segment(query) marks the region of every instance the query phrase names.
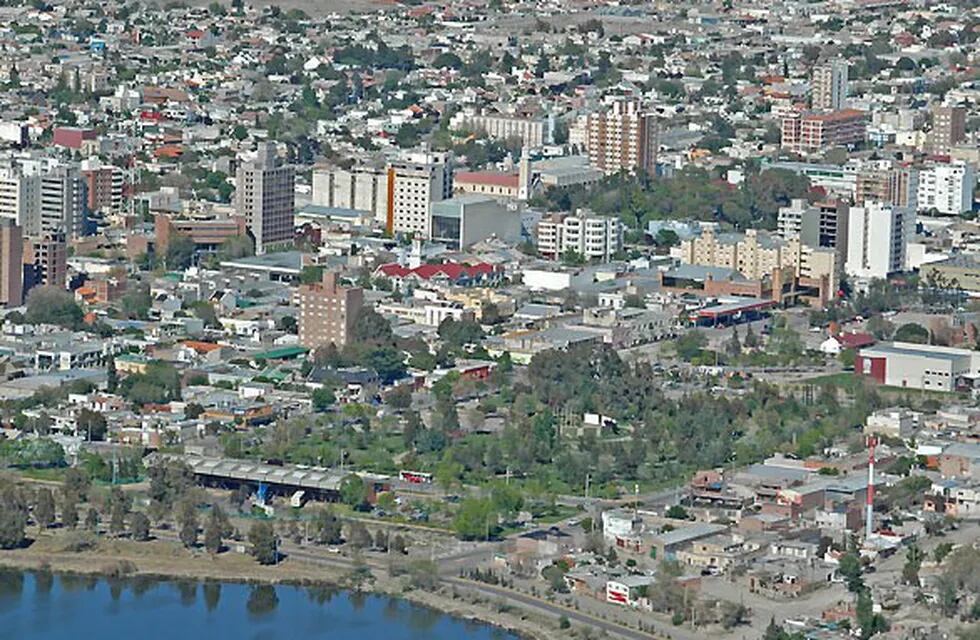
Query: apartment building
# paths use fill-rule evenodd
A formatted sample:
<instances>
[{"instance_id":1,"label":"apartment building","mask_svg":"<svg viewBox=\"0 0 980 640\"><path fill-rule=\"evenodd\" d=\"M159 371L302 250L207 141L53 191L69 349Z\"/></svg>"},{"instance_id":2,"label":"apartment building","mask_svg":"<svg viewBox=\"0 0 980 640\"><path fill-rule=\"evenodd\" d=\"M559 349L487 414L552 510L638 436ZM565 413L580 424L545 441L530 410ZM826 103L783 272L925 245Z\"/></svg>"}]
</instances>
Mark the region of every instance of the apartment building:
<instances>
[{"instance_id":1,"label":"apartment building","mask_svg":"<svg viewBox=\"0 0 980 640\"><path fill-rule=\"evenodd\" d=\"M934 211L938 214L956 216L973 210L974 192L977 182L975 169L972 163L960 162L935 163L919 171L917 190L917 208L921 211Z\"/></svg>"},{"instance_id":2,"label":"apartment building","mask_svg":"<svg viewBox=\"0 0 980 640\"><path fill-rule=\"evenodd\" d=\"M11 219L0 219L0 305L7 307L15 307L23 304L23 234L21 228Z\"/></svg>"},{"instance_id":3,"label":"apartment building","mask_svg":"<svg viewBox=\"0 0 980 640\"><path fill-rule=\"evenodd\" d=\"M795 293L816 304L824 304L838 287L841 268L837 248L804 244L799 237L802 232L810 233L810 217L819 223L821 212L819 208L808 208L797 200L794 211L782 214L781 231L787 233L785 238L752 228L742 233L719 233L710 226L703 228L700 234L682 242L676 254L683 264L701 267L714 267L736 271L744 279L757 282L780 280L799 288ZM801 232L793 232L795 224L790 218L797 219ZM819 226L812 232L819 240ZM825 219L830 220L830 212L824 212ZM786 291L780 291L777 296L782 298Z\"/></svg>"},{"instance_id":4,"label":"apartment building","mask_svg":"<svg viewBox=\"0 0 980 640\"><path fill-rule=\"evenodd\" d=\"M431 228L431 203L452 197L453 185L451 158L449 153L440 153L424 151L407 153L403 158L388 165L387 176L387 197L386 228L390 233L412 233L420 237L427 237Z\"/></svg>"},{"instance_id":5,"label":"apartment building","mask_svg":"<svg viewBox=\"0 0 980 640\"><path fill-rule=\"evenodd\" d=\"M584 120L583 140L585 152L589 156L591 164L608 176L622 171L632 174L642 171L655 176L658 145L658 125L655 115L644 111L640 100L630 99L619 99L600 111L590 113Z\"/></svg>"},{"instance_id":6,"label":"apartment building","mask_svg":"<svg viewBox=\"0 0 980 640\"><path fill-rule=\"evenodd\" d=\"M607 261L622 248L623 238L623 225L618 218L607 216L600 216L582 208L574 214L554 214L539 221L537 225L537 249L542 256L552 259L559 259L565 252L574 251L589 260Z\"/></svg>"},{"instance_id":7,"label":"apartment building","mask_svg":"<svg viewBox=\"0 0 980 640\"><path fill-rule=\"evenodd\" d=\"M57 165L41 174L40 189L40 234L64 234L67 239L76 239L84 235L87 216L87 189L77 166Z\"/></svg>"},{"instance_id":8,"label":"apartment building","mask_svg":"<svg viewBox=\"0 0 980 640\"><path fill-rule=\"evenodd\" d=\"M358 165L348 169L336 167L314 169L312 177L312 202L316 205L369 212L377 223L384 224L387 219L388 170L385 166Z\"/></svg>"},{"instance_id":9,"label":"apartment building","mask_svg":"<svg viewBox=\"0 0 980 640\"><path fill-rule=\"evenodd\" d=\"M27 174L22 167L11 159L6 159L0 166L0 217L10 220L16 224L25 231L33 225L37 217L35 212L39 212L40 192L39 176Z\"/></svg>"},{"instance_id":10,"label":"apartment building","mask_svg":"<svg viewBox=\"0 0 980 640\"><path fill-rule=\"evenodd\" d=\"M926 146L929 153L945 155L949 154L952 149L964 141L966 137L966 108L962 106L945 106L939 105L932 108L932 127L927 135Z\"/></svg>"},{"instance_id":11,"label":"apartment building","mask_svg":"<svg viewBox=\"0 0 980 640\"><path fill-rule=\"evenodd\" d=\"M846 61L838 60L814 67L812 74L811 87L811 106L814 110L829 111L839 111L844 109L847 95L848 71L848 65Z\"/></svg>"},{"instance_id":12,"label":"apartment building","mask_svg":"<svg viewBox=\"0 0 980 640\"><path fill-rule=\"evenodd\" d=\"M126 181L123 169L115 166L95 163L82 162L81 175L86 186L87 198L87 206L89 211L97 211L110 214L120 214L125 212Z\"/></svg>"},{"instance_id":13,"label":"apartment building","mask_svg":"<svg viewBox=\"0 0 980 640\"><path fill-rule=\"evenodd\" d=\"M854 202L859 205L867 202L879 202L902 208L916 209L919 178L919 173L914 167L899 165L887 160L873 161L863 164L858 174L855 190Z\"/></svg>"},{"instance_id":14,"label":"apartment building","mask_svg":"<svg viewBox=\"0 0 980 640\"><path fill-rule=\"evenodd\" d=\"M67 245L63 234L46 234L39 237L26 238L23 247L24 281L24 294L32 287L42 285L52 286L65 289L67 280Z\"/></svg>"},{"instance_id":15,"label":"apartment building","mask_svg":"<svg viewBox=\"0 0 980 640\"><path fill-rule=\"evenodd\" d=\"M277 156L275 143L267 142L260 146L256 157L240 165L236 173L235 203L238 214L245 218L247 227L252 234L257 255L264 253L270 248L291 243L294 237L294 223L295 201L293 168L282 163Z\"/></svg>"},{"instance_id":16,"label":"apartment building","mask_svg":"<svg viewBox=\"0 0 980 640\"><path fill-rule=\"evenodd\" d=\"M524 146L538 147L551 142L551 128L549 124L549 119L533 116L513 115L498 113L476 113L472 111L460 111L450 121L450 126L457 130L463 129L497 140L508 140L519 139Z\"/></svg>"},{"instance_id":17,"label":"apartment building","mask_svg":"<svg viewBox=\"0 0 980 640\"><path fill-rule=\"evenodd\" d=\"M0 164L0 216L16 221L26 236L37 236L45 234L62 234L73 239L83 235L88 211L87 202L87 189L76 164L62 162L57 159L34 155L7 157Z\"/></svg>"},{"instance_id":18,"label":"apartment building","mask_svg":"<svg viewBox=\"0 0 980 640\"><path fill-rule=\"evenodd\" d=\"M300 344L313 349L333 344L338 348L342 348L350 342L355 322L364 302L363 290L358 287L345 287L340 285L335 272L325 270L321 282L299 286L298 294L300 312L298 322Z\"/></svg>"},{"instance_id":19,"label":"apartment building","mask_svg":"<svg viewBox=\"0 0 980 640\"><path fill-rule=\"evenodd\" d=\"M800 243L815 247L838 248L846 245L846 227L848 207L841 201L832 200L814 203L801 199L793 199L790 205L779 209L777 221L777 234L785 240L798 239Z\"/></svg>"},{"instance_id":20,"label":"apartment building","mask_svg":"<svg viewBox=\"0 0 980 640\"><path fill-rule=\"evenodd\" d=\"M806 153L836 146L849 146L861 143L866 138L865 112L853 109L843 109L827 113L797 113L788 115L783 118L781 131L782 147L798 153Z\"/></svg>"},{"instance_id":21,"label":"apartment building","mask_svg":"<svg viewBox=\"0 0 980 640\"><path fill-rule=\"evenodd\" d=\"M850 276L865 278L885 278L890 274L903 270L905 262L906 246L914 224L914 213L909 209L881 203L868 202L861 206L851 206L848 215L848 238L845 271Z\"/></svg>"}]
</instances>

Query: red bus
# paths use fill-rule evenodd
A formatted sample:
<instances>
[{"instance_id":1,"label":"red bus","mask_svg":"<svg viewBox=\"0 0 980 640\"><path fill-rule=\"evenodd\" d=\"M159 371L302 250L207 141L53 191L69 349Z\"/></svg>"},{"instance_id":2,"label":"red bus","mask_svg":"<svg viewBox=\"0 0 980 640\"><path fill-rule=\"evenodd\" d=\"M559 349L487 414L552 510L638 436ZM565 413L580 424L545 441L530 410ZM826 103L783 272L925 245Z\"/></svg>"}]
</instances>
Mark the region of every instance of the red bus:
<instances>
[{"instance_id":1,"label":"red bus","mask_svg":"<svg viewBox=\"0 0 980 640\"><path fill-rule=\"evenodd\" d=\"M402 481L414 484L430 484L432 481L432 474L428 473L402 470L399 477Z\"/></svg>"}]
</instances>

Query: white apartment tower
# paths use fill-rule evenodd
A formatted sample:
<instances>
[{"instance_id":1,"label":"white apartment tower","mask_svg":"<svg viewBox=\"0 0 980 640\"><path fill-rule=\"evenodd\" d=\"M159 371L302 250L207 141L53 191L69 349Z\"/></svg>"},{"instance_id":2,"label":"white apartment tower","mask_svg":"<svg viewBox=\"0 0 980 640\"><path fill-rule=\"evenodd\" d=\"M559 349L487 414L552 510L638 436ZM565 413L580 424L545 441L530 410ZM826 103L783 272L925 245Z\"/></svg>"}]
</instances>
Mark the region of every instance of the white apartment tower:
<instances>
[{"instance_id":1,"label":"white apartment tower","mask_svg":"<svg viewBox=\"0 0 980 640\"><path fill-rule=\"evenodd\" d=\"M240 165L236 175L235 203L237 212L246 219L246 224L255 239L256 253L265 253L269 248L291 242L294 237L294 215L295 201L293 168L285 165L278 159L274 142L267 142L259 147L257 157Z\"/></svg>"},{"instance_id":2,"label":"white apartment tower","mask_svg":"<svg viewBox=\"0 0 980 640\"><path fill-rule=\"evenodd\" d=\"M811 103L813 110L838 111L843 110L847 97L848 69L847 61L836 60L825 64L816 66L813 70L811 88Z\"/></svg>"},{"instance_id":3,"label":"white apartment tower","mask_svg":"<svg viewBox=\"0 0 980 640\"><path fill-rule=\"evenodd\" d=\"M47 234L62 235L69 239L77 238L84 234L87 211L87 194L85 182L76 165L62 162L52 158L28 156L7 158L0 165L0 216L13 220L20 226L25 236L35 237Z\"/></svg>"},{"instance_id":4,"label":"white apartment tower","mask_svg":"<svg viewBox=\"0 0 980 640\"><path fill-rule=\"evenodd\" d=\"M557 260L568 251L575 251L589 260L609 261L622 248L623 238L623 226L618 218L610 216L599 216L587 210L581 209L574 214L555 214L538 222L537 229L538 251L544 256Z\"/></svg>"},{"instance_id":5,"label":"white apartment tower","mask_svg":"<svg viewBox=\"0 0 980 640\"><path fill-rule=\"evenodd\" d=\"M867 202L862 206L851 206L848 215L847 230L848 238L845 271L850 276L861 278L886 278L889 274L903 270L905 262L906 246L914 224L914 215L910 209L897 207L876 202Z\"/></svg>"},{"instance_id":6,"label":"white apartment tower","mask_svg":"<svg viewBox=\"0 0 980 640\"><path fill-rule=\"evenodd\" d=\"M431 203L451 197L453 186L451 161L449 153L440 153L424 151L407 153L403 158L388 165L387 178L387 207L385 227L390 233L411 233L419 237L426 237L431 227Z\"/></svg>"},{"instance_id":7,"label":"white apartment tower","mask_svg":"<svg viewBox=\"0 0 980 640\"><path fill-rule=\"evenodd\" d=\"M920 211L929 211L935 209L939 214L955 216L972 210L974 189L976 185L976 174L973 164L966 162L954 162L950 163L938 163L919 171L917 191L917 206Z\"/></svg>"}]
</instances>

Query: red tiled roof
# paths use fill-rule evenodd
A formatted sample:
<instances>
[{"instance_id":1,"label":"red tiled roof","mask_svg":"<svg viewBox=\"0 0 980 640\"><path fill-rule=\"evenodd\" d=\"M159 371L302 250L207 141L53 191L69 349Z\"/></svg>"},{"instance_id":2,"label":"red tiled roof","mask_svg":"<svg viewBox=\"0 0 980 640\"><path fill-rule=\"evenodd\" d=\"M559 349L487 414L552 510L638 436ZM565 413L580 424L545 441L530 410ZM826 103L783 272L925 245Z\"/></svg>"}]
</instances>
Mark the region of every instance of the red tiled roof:
<instances>
[{"instance_id":1,"label":"red tiled roof","mask_svg":"<svg viewBox=\"0 0 980 640\"><path fill-rule=\"evenodd\" d=\"M426 264L412 269L393 263L378 266L377 271L388 277L404 278L413 275L424 280L428 280L440 275L444 275L451 280L458 280L464 276L471 276L487 275L495 272L497 267L487 263L479 263L472 265L468 265L456 263Z\"/></svg>"},{"instance_id":2,"label":"red tiled roof","mask_svg":"<svg viewBox=\"0 0 980 640\"><path fill-rule=\"evenodd\" d=\"M459 172L454 175L454 182L466 184L475 184L490 185L510 188L515 189L519 187L519 174L512 174L488 171L478 171L476 172Z\"/></svg>"}]
</instances>

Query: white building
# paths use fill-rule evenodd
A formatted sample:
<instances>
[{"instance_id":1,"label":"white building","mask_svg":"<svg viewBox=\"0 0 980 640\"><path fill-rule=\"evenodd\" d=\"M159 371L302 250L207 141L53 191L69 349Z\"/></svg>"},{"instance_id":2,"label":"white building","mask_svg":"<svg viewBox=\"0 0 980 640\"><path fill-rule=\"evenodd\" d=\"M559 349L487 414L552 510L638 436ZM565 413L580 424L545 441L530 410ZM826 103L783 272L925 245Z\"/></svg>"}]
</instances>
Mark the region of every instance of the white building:
<instances>
[{"instance_id":1,"label":"white building","mask_svg":"<svg viewBox=\"0 0 980 640\"><path fill-rule=\"evenodd\" d=\"M976 185L976 176L974 166L967 162L937 163L919 172L917 196L919 211L928 211L934 209L939 213L945 215L958 215L972 210L974 189Z\"/></svg>"},{"instance_id":2,"label":"white building","mask_svg":"<svg viewBox=\"0 0 980 640\"><path fill-rule=\"evenodd\" d=\"M427 237L431 228L431 203L451 197L453 188L452 171L449 154L423 151L406 154L403 159L390 164L388 170L389 209L387 213L386 226L387 230L394 233L412 233L420 237Z\"/></svg>"},{"instance_id":3,"label":"white building","mask_svg":"<svg viewBox=\"0 0 980 640\"><path fill-rule=\"evenodd\" d=\"M538 250L542 255L556 260L569 251L575 251L587 260L596 260L607 261L622 248L623 236L623 226L620 220L614 217L596 215L587 210L580 210L573 214L558 214L542 219L537 225L537 238Z\"/></svg>"},{"instance_id":4,"label":"white building","mask_svg":"<svg viewBox=\"0 0 980 640\"><path fill-rule=\"evenodd\" d=\"M836 60L823 65L816 66L813 71L811 93L811 104L813 109L819 110L838 111L844 108L847 95L848 71L848 63L843 60Z\"/></svg>"},{"instance_id":5,"label":"white building","mask_svg":"<svg viewBox=\"0 0 980 640\"><path fill-rule=\"evenodd\" d=\"M909 210L878 203L867 203L863 206L852 206L848 212L847 245L845 272L850 276L862 278L886 278L889 274L900 271L904 268L906 247L913 225L913 215Z\"/></svg>"},{"instance_id":6,"label":"white building","mask_svg":"<svg viewBox=\"0 0 980 640\"><path fill-rule=\"evenodd\" d=\"M6 158L0 166L0 216L17 221L26 236L38 236L44 234L64 234L66 238L76 238L83 234L87 209L86 187L77 165L44 156L25 155L16 157Z\"/></svg>"},{"instance_id":7,"label":"white building","mask_svg":"<svg viewBox=\"0 0 980 640\"><path fill-rule=\"evenodd\" d=\"M490 138L499 140L520 139L524 146L538 147L550 142L551 134L547 119L527 116L511 115L498 113L478 114L471 111L460 111L450 121L450 126L455 130L463 129L483 134Z\"/></svg>"},{"instance_id":8,"label":"white building","mask_svg":"<svg viewBox=\"0 0 980 640\"><path fill-rule=\"evenodd\" d=\"M336 168L318 168L313 171L312 180L312 203L322 206L349 209L368 212L377 223L384 225L387 217L388 171L384 167L358 166L350 169Z\"/></svg>"}]
</instances>

